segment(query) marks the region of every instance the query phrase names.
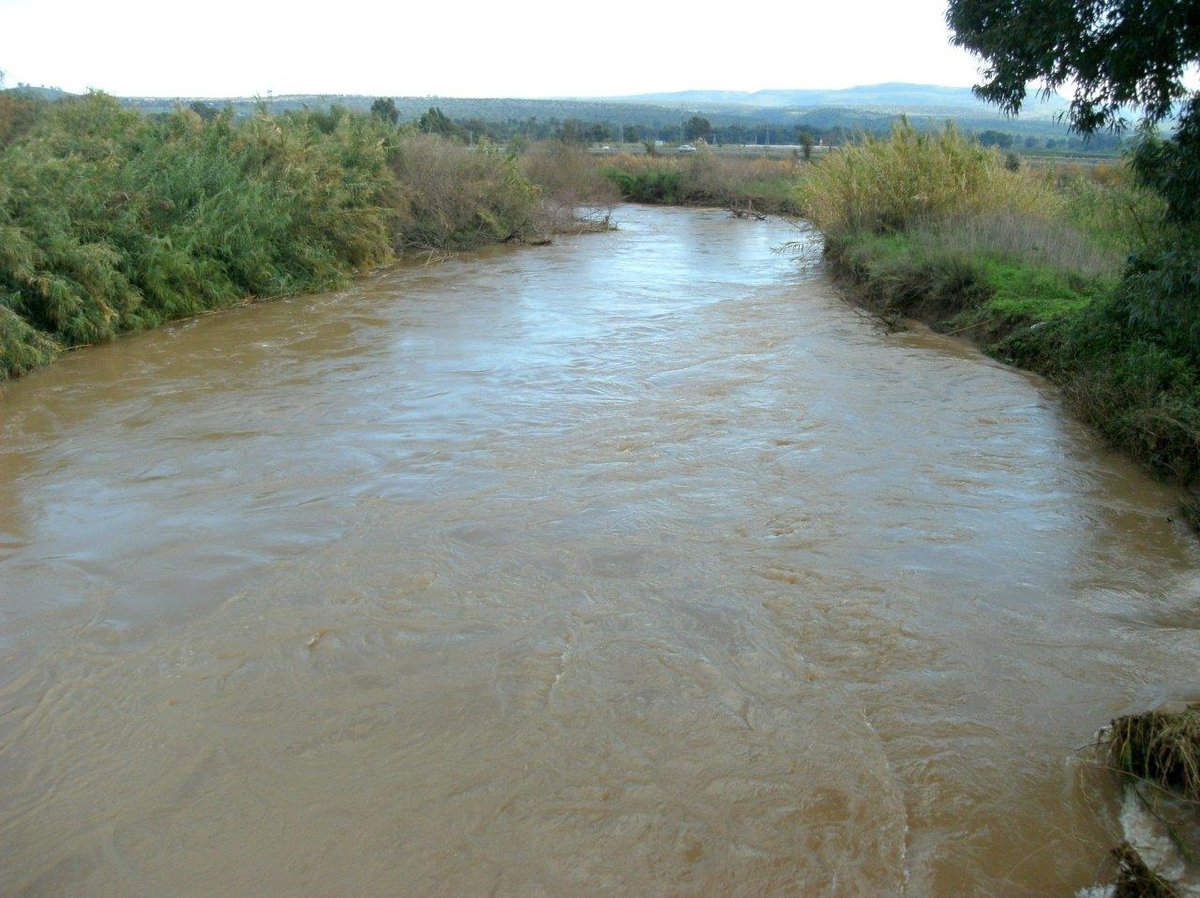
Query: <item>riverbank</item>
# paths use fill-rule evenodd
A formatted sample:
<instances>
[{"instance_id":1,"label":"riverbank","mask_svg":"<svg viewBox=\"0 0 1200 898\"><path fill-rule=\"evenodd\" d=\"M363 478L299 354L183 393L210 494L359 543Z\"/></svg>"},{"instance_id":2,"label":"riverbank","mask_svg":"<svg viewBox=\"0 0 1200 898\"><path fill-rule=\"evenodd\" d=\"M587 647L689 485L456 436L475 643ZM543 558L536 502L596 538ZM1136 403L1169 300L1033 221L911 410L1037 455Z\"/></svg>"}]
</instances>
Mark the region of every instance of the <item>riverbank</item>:
<instances>
[{"instance_id":1,"label":"riverbank","mask_svg":"<svg viewBox=\"0 0 1200 898\"><path fill-rule=\"evenodd\" d=\"M8 387L0 408L0 534L8 611L0 622L6 704L0 730L15 788L0 795L1 893L103 894L284 891L294 894L385 893L398 881L417 893L486 891L502 875L509 892L658 894L682 882L699 894L821 894L835 869L847 894L1070 895L1091 882L1110 841L1066 754L1147 690L1175 695L1200 665L1200 643L1187 630L1199 550L1165 521L1169 493L1098 444L1029 378L928 332L884 336L847 305L827 277L774 250L789 239L820 240L780 220L736 221L724 211L622 207L619 230L527 251L485 250L435 265L399 264L340 291L262 303L76 353Z\"/></svg>"},{"instance_id":2,"label":"riverbank","mask_svg":"<svg viewBox=\"0 0 1200 898\"><path fill-rule=\"evenodd\" d=\"M967 143L950 129L939 136L923 136L901 127L887 141L869 141L815 167L799 188L806 213L826 232L825 257L833 274L850 287L855 297L893 327L906 318L921 320L936 330L969 339L993 357L1046 376L1059 386L1073 412L1118 449L1161 478L1185 488L1181 514L1196 533L1200 531L1200 316L1196 306L1196 239L1168 221L1160 198L1139 187L1127 171L1113 170L1065 179L1003 168L997 155ZM1117 718L1108 731L1107 764L1132 778L1119 816L1126 840L1111 853L1117 895L1174 895L1188 876L1186 834L1193 831L1200 740L1194 704ZM1182 813L1166 814L1157 793L1179 789ZM1156 851L1153 840L1180 844L1178 853ZM1161 826L1140 825L1143 805Z\"/></svg>"},{"instance_id":3,"label":"riverbank","mask_svg":"<svg viewBox=\"0 0 1200 898\"><path fill-rule=\"evenodd\" d=\"M1008 171L997 155L967 142L952 131L927 137L900 128L890 140L869 142L816 165L798 187L805 212L827 235L825 254L832 270L862 302L886 319L915 318L942 332L969 338L991 356L1047 376L1060 387L1073 412L1114 446L1157 475L1186 488L1183 512L1192 527L1200 529L1200 331L1194 299L1186 287L1190 258L1172 245L1173 233L1163 224L1161 202L1118 168L1059 177L1054 174Z\"/></svg>"},{"instance_id":4,"label":"riverbank","mask_svg":"<svg viewBox=\"0 0 1200 898\"><path fill-rule=\"evenodd\" d=\"M1158 475L1182 485L1188 491L1181 510L1191 526L1200 530L1200 496L1198 492L1200 399L1193 362L1164 339L1146 339L1122 307L1112 285L1102 280L1071 282L1045 270L988 259L927 259L909 238L859 235L829 238L825 255L835 276L851 287L857 299L892 323L901 317L919 320L936 330L970 339L991 356L1047 376L1059 386L1072 411L1116 447Z\"/></svg>"},{"instance_id":5,"label":"riverbank","mask_svg":"<svg viewBox=\"0 0 1200 898\"><path fill-rule=\"evenodd\" d=\"M795 184L804 164L798 157L777 158L718 155L702 147L699 151L683 157L622 154L597 160L598 169L620 192L621 197L629 202L689 206L718 206L751 213L797 215L800 211L795 192Z\"/></svg>"},{"instance_id":6,"label":"riverbank","mask_svg":"<svg viewBox=\"0 0 1200 898\"><path fill-rule=\"evenodd\" d=\"M533 181L521 159L486 143L473 146L336 108L236 120L226 113L204 118L188 108L151 119L122 108L115 99L99 93L54 104L7 92L0 95L0 380L48 363L64 351L248 300L327 290L408 250L454 250L512 241L537 241L572 224L565 184L547 191ZM551 175L558 169L543 162L541 169Z\"/></svg>"}]
</instances>

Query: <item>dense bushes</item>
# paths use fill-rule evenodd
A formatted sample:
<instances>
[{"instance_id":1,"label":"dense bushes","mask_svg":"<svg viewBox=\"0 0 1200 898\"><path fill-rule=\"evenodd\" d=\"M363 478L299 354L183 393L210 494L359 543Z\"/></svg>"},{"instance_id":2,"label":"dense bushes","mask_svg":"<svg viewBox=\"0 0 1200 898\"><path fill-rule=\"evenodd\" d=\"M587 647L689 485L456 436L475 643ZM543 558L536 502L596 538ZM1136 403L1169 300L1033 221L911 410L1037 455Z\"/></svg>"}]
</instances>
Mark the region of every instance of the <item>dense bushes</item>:
<instances>
[{"instance_id":1,"label":"dense bushes","mask_svg":"<svg viewBox=\"0 0 1200 898\"><path fill-rule=\"evenodd\" d=\"M534 146L522 159L523 172L542 189L543 197L561 207L572 208L582 205L609 205L621 200L621 193L613 183L601 173L594 157L583 147L558 141L545 141Z\"/></svg>"},{"instance_id":2,"label":"dense bushes","mask_svg":"<svg viewBox=\"0 0 1200 898\"><path fill-rule=\"evenodd\" d=\"M802 164L792 159L772 159L748 156L723 156L703 148L685 158L675 157L621 155L606 161L602 171L619 189L624 198L634 202L733 206L767 212L797 212L792 188Z\"/></svg>"},{"instance_id":3,"label":"dense bushes","mask_svg":"<svg viewBox=\"0 0 1200 898\"><path fill-rule=\"evenodd\" d=\"M961 136L951 125L936 133L921 133L903 122L885 139L866 137L863 142L823 157L799 183L798 194L805 215L827 234L898 231L949 215L978 214L988 212L1028 212L1049 201L1049 191L1038 182L1006 169L996 152Z\"/></svg>"},{"instance_id":4,"label":"dense bushes","mask_svg":"<svg viewBox=\"0 0 1200 898\"><path fill-rule=\"evenodd\" d=\"M673 204L682 203L685 198L681 174L676 167L656 167L630 171L614 166L606 169L605 173L618 188L624 198L635 202Z\"/></svg>"},{"instance_id":5,"label":"dense bushes","mask_svg":"<svg viewBox=\"0 0 1200 898\"><path fill-rule=\"evenodd\" d=\"M392 163L396 179L395 233L397 246L467 248L483 244L530 237L541 229L539 190L521 171L518 160L485 142L475 148L436 134L411 134L400 137L394 149Z\"/></svg>"},{"instance_id":6,"label":"dense bushes","mask_svg":"<svg viewBox=\"0 0 1200 898\"><path fill-rule=\"evenodd\" d=\"M366 120L345 118L331 134L320 131L303 115L274 120L262 116L236 126L225 116L208 123L186 110L154 122L121 108L113 98L97 94L49 106L25 136L6 147L0 156L0 302L3 306L0 368L12 375L46 359L56 348L95 342L252 295L264 296L312 289L336 282L354 270L386 258L390 249L385 211L390 188L382 135Z\"/></svg>"},{"instance_id":7,"label":"dense bushes","mask_svg":"<svg viewBox=\"0 0 1200 898\"><path fill-rule=\"evenodd\" d=\"M1200 479L1200 256L1193 241L1184 241L1147 248L1132 255L1120 281L1093 302L1045 328L1013 338L1009 351L1021 362L1057 378L1081 415L1115 443L1159 473L1190 484Z\"/></svg>"},{"instance_id":8,"label":"dense bushes","mask_svg":"<svg viewBox=\"0 0 1200 898\"><path fill-rule=\"evenodd\" d=\"M15 375L47 361L63 348L91 343L253 296L263 297L326 288L406 247L459 247L528 236L541 227L539 190L522 174L518 162L492 147L471 148L436 137L397 130L379 116L357 116L340 109L269 116L263 113L240 122L223 113L204 119L189 109L151 120L121 107L116 100L101 94L50 104L0 92L0 376Z\"/></svg>"}]
</instances>

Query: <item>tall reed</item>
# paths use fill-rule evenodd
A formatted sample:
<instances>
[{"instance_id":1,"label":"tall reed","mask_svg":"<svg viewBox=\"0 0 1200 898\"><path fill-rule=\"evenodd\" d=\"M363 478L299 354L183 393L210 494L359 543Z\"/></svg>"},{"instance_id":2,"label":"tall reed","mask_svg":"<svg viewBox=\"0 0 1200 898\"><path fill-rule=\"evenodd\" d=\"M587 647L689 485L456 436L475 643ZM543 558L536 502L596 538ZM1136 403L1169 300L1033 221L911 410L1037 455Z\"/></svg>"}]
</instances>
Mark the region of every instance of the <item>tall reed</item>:
<instances>
[{"instance_id":1,"label":"tall reed","mask_svg":"<svg viewBox=\"0 0 1200 898\"><path fill-rule=\"evenodd\" d=\"M1006 211L1049 211L1061 202L1047 185L1006 169L997 152L961 135L951 124L939 132L921 133L903 120L887 138L865 137L862 142L828 154L804 172L797 185L797 196L804 215L828 234L864 232L883 233L904 230L915 223L951 215Z\"/></svg>"}]
</instances>

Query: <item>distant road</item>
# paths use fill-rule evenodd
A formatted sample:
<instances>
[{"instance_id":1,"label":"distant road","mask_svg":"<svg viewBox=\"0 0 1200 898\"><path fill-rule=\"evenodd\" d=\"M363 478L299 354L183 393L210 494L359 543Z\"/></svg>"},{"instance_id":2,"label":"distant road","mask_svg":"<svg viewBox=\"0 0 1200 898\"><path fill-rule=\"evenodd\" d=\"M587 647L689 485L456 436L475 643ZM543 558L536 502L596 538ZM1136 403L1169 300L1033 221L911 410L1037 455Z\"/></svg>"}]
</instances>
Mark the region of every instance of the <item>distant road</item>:
<instances>
[{"instance_id":1,"label":"distant road","mask_svg":"<svg viewBox=\"0 0 1200 898\"><path fill-rule=\"evenodd\" d=\"M780 158L794 154L803 156L804 146L797 144L773 144L771 145L711 145L706 149L720 155L733 155L766 156ZM623 153L644 154L644 144L640 143L615 144L589 147L589 151L596 155L615 155ZM668 143L658 148L658 154L666 156L688 154L679 152L678 145ZM815 145L811 148L814 154L826 151L830 147Z\"/></svg>"}]
</instances>

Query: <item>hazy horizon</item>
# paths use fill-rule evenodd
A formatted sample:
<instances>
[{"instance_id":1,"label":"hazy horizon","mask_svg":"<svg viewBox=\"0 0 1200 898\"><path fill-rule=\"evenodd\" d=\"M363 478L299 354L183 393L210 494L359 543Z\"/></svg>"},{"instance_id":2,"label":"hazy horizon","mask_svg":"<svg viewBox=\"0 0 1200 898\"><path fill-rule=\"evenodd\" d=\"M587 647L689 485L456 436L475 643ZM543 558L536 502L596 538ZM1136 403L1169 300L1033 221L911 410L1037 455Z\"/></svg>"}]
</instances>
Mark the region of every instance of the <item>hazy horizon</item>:
<instances>
[{"instance_id":1,"label":"hazy horizon","mask_svg":"<svg viewBox=\"0 0 1200 898\"><path fill-rule=\"evenodd\" d=\"M469 98L594 99L689 90L832 90L894 82L967 88L978 80L977 63L966 52L952 46L944 20L945 0L909 0L888 6L857 0L803 10L777 1L759 5L751 16L717 17L615 0L593 17L565 17L560 6L541 0L505 7L471 1L453 8L398 8L369 0L345 0L332 15L294 15L295 6L214 0L202 14L186 14L143 0L118 0L101 6L73 0L0 0L0 66L10 86L21 82L79 92L92 88L127 97L243 97L296 94L422 96Z\"/></svg>"}]
</instances>

